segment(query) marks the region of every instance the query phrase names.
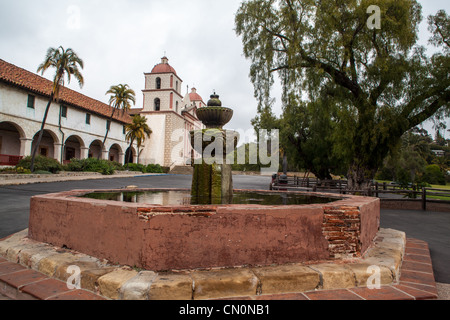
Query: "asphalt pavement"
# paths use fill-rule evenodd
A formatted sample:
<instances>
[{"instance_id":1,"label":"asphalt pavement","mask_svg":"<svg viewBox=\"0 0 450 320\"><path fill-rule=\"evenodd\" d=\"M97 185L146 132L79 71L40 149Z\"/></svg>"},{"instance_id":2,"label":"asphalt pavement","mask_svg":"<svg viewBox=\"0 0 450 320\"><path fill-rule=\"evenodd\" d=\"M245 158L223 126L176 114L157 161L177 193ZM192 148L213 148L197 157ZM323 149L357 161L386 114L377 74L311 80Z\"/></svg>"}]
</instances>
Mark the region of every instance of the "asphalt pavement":
<instances>
[{"instance_id":1,"label":"asphalt pavement","mask_svg":"<svg viewBox=\"0 0 450 320\"><path fill-rule=\"evenodd\" d=\"M79 189L118 189L133 185L143 188L191 188L191 175L165 175L159 176L132 177L60 182L32 184L16 186L0 186L0 239L28 228L30 197L37 195ZM381 210L381 227L396 229L406 232L407 236L428 242L432 258L436 281L442 283L450 284L450 213L442 213L418 211L396 210ZM252 189L269 190L270 177L260 176L240 176L233 176L234 189Z\"/></svg>"}]
</instances>

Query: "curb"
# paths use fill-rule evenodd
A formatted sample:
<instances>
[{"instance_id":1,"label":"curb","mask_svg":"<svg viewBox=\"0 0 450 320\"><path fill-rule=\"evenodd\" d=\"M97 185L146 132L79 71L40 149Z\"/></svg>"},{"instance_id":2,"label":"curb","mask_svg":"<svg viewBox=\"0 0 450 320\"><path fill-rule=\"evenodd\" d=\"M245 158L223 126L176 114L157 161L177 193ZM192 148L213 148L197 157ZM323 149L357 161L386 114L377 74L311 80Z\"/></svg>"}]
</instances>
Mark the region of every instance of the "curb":
<instances>
[{"instance_id":1,"label":"curb","mask_svg":"<svg viewBox=\"0 0 450 320\"><path fill-rule=\"evenodd\" d=\"M17 179L2 179L0 174L0 187L5 186L13 186L33 184L48 183L75 181L94 180L126 178L138 178L150 176L163 176L167 174L154 174L150 173L148 174L136 173L131 174L105 175L98 174L88 175L79 175L69 176L71 175L42 176L33 178L25 177Z\"/></svg>"},{"instance_id":2,"label":"curb","mask_svg":"<svg viewBox=\"0 0 450 320\"><path fill-rule=\"evenodd\" d=\"M187 270L174 272L158 273L121 266L115 266L86 255L29 240L25 230L0 241L0 293L12 299L69 300L214 300L222 299L243 300L324 300L335 299L396 300L437 299L437 293L428 246L425 242L413 239L406 239L405 233L389 229L381 229L374 244L362 258L349 261L332 263L328 262L308 265L293 264L267 267L200 270ZM379 289L370 290L366 287L374 266L378 268L380 283ZM71 266L78 267L81 289L69 289L67 283L74 274Z\"/></svg>"}]
</instances>

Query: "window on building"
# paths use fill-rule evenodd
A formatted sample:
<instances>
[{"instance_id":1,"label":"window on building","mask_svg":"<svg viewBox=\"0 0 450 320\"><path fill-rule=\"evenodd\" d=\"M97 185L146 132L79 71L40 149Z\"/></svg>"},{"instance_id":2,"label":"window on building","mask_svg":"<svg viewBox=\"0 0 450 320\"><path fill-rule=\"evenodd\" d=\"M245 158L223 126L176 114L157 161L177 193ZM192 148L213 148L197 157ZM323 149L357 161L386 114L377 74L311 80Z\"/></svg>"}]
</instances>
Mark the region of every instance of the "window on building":
<instances>
[{"instance_id":1,"label":"window on building","mask_svg":"<svg viewBox=\"0 0 450 320\"><path fill-rule=\"evenodd\" d=\"M161 78L157 77L159 78L156 78L156 89L161 89Z\"/></svg>"},{"instance_id":2,"label":"window on building","mask_svg":"<svg viewBox=\"0 0 450 320\"><path fill-rule=\"evenodd\" d=\"M154 110L156 111L160 111L160 99L158 98L157 97L154 101Z\"/></svg>"},{"instance_id":3,"label":"window on building","mask_svg":"<svg viewBox=\"0 0 450 320\"><path fill-rule=\"evenodd\" d=\"M176 80L176 85L175 89L178 93L179 89L178 87L179 85L178 80L177 82Z\"/></svg>"},{"instance_id":4,"label":"window on building","mask_svg":"<svg viewBox=\"0 0 450 320\"><path fill-rule=\"evenodd\" d=\"M61 117L66 118L67 118L67 106L63 106L65 105L61 106Z\"/></svg>"},{"instance_id":5,"label":"window on building","mask_svg":"<svg viewBox=\"0 0 450 320\"><path fill-rule=\"evenodd\" d=\"M28 98L27 107L33 109L35 108L35 96L33 95L28 95Z\"/></svg>"},{"instance_id":6,"label":"window on building","mask_svg":"<svg viewBox=\"0 0 450 320\"><path fill-rule=\"evenodd\" d=\"M176 101L176 113L180 112L179 111L179 103L180 102Z\"/></svg>"},{"instance_id":7,"label":"window on building","mask_svg":"<svg viewBox=\"0 0 450 320\"><path fill-rule=\"evenodd\" d=\"M90 125L91 123L91 114L86 114L86 124Z\"/></svg>"}]
</instances>

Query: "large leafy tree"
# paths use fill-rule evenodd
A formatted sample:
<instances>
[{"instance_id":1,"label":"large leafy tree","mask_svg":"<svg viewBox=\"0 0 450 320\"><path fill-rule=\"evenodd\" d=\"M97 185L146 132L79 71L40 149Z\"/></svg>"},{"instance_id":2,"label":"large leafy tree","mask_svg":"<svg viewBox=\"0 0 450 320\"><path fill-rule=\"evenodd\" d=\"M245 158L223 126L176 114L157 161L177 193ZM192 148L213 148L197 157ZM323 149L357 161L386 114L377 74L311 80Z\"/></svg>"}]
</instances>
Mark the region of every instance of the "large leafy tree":
<instances>
[{"instance_id":1,"label":"large leafy tree","mask_svg":"<svg viewBox=\"0 0 450 320\"><path fill-rule=\"evenodd\" d=\"M136 103L135 92L126 84L118 84L120 85L111 86L109 90L105 94L110 95L109 104L112 108L111 115L109 119L110 124L112 120L117 109L122 111L122 116L125 112L130 110L132 106ZM104 148L110 130L110 126L108 124L106 131L104 139L102 144Z\"/></svg>"},{"instance_id":2,"label":"large leafy tree","mask_svg":"<svg viewBox=\"0 0 450 320\"><path fill-rule=\"evenodd\" d=\"M35 157L43 136L44 130L50 107L53 102L58 100L61 86L64 86L65 76L67 76L68 83L70 83L71 77L74 76L82 88L84 83L84 79L80 71L84 66L83 62L73 50L69 48L66 50L61 46L57 48L49 48L44 61L38 68L37 72L42 72L42 74L50 68L54 68L55 72L52 91L50 95L48 103L45 110L43 119L41 123L41 128L39 132L38 138L32 150L31 171L34 172L34 167Z\"/></svg>"},{"instance_id":3,"label":"large leafy tree","mask_svg":"<svg viewBox=\"0 0 450 320\"><path fill-rule=\"evenodd\" d=\"M396 146L405 132L446 108L450 97L450 77L448 71L448 53L441 53L430 58L426 56L425 49L416 45L418 29L421 18L421 6L414 0L250 0L242 3L236 15L236 33L242 37L245 56L252 61L250 76L255 88L255 96L260 100L259 111L264 111L270 98L270 91L274 83L274 75L278 74L283 90L283 104L291 109L301 106L300 101L315 103L319 113L323 106L333 105L333 131L331 135L333 143L333 154L347 164L348 170L349 189L356 190L366 189L389 151ZM372 13L367 10L372 4L380 8L381 28L373 28L368 22Z\"/></svg>"}]
</instances>

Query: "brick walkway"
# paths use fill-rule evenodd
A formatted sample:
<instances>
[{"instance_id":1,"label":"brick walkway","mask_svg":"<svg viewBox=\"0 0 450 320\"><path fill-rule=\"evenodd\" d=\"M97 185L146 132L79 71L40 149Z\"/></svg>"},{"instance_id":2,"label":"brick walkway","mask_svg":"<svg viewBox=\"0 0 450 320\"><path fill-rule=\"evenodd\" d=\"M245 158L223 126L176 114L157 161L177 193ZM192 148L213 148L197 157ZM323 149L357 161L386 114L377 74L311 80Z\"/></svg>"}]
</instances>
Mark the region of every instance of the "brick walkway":
<instances>
[{"instance_id":1,"label":"brick walkway","mask_svg":"<svg viewBox=\"0 0 450 320\"><path fill-rule=\"evenodd\" d=\"M400 280L397 285L384 286L380 289L356 288L333 290L328 290L271 295L238 297L226 300L414 300L437 299L438 295L434 277L428 244L424 241L413 239L407 239L405 258L402 265ZM87 290L69 290L65 282L50 278L43 274L8 261L0 257L0 300L6 299L19 300L103 300L106 299Z\"/></svg>"},{"instance_id":2,"label":"brick walkway","mask_svg":"<svg viewBox=\"0 0 450 320\"><path fill-rule=\"evenodd\" d=\"M104 298L85 290L69 290L65 282L49 278L43 274L26 268L18 264L12 263L0 257L0 294L1 294L13 300L104 300Z\"/></svg>"},{"instance_id":3,"label":"brick walkway","mask_svg":"<svg viewBox=\"0 0 450 320\"><path fill-rule=\"evenodd\" d=\"M399 284L387 286L384 286L380 289L371 290L367 288L353 288L337 290L327 290L298 293L261 296L242 297L238 299L255 300L429 300L438 298L438 294L436 286L428 244L423 241L409 238L407 239L405 257L402 264L401 273Z\"/></svg>"}]
</instances>

